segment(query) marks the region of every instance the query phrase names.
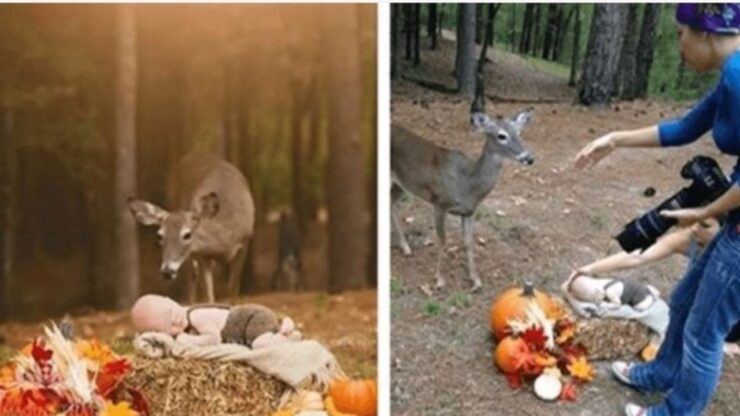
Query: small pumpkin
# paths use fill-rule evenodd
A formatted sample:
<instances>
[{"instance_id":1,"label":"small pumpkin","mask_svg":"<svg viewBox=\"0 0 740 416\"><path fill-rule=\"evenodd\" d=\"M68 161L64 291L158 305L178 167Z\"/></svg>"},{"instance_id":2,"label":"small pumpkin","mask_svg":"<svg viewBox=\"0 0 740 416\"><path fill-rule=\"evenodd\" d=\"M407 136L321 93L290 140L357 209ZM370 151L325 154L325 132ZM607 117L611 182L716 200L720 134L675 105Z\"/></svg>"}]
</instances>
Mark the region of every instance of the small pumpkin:
<instances>
[{"instance_id":1,"label":"small pumpkin","mask_svg":"<svg viewBox=\"0 0 740 416\"><path fill-rule=\"evenodd\" d=\"M494 356L495 363L503 373L510 374L518 372L531 358L531 350L523 339L509 336L504 338L497 344Z\"/></svg>"},{"instance_id":2,"label":"small pumpkin","mask_svg":"<svg viewBox=\"0 0 740 416\"><path fill-rule=\"evenodd\" d=\"M657 354L658 350L658 345L655 345L657 344L651 342L643 348L640 354L641 358L646 362L654 360Z\"/></svg>"},{"instance_id":3,"label":"small pumpkin","mask_svg":"<svg viewBox=\"0 0 740 416\"><path fill-rule=\"evenodd\" d=\"M326 411L329 416L354 416L354 415L347 413L342 412L338 410L337 409L331 397L326 397L325 402L325 407Z\"/></svg>"},{"instance_id":4,"label":"small pumpkin","mask_svg":"<svg viewBox=\"0 0 740 416\"><path fill-rule=\"evenodd\" d=\"M376 381L367 379L365 380L336 380L332 382L329 388L329 396L333 405L337 411L357 416L376 416L377 412L377 390ZM328 404L326 409L329 410Z\"/></svg>"},{"instance_id":5,"label":"small pumpkin","mask_svg":"<svg viewBox=\"0 0 740 416\"><path fill-rule=\"evenodd\" d=\"M508 324L510 320L519 319L523 319L526 315L526 309L530 302L535 302L544 312L548 318L556 318L558 314L557 309L557 305L548 294L535 289L531 282L526 282L522 287L516 287L508 289L498 296L492 305L490 312L490 328L496 339L500 340L508 335Z\"/></svg>"},{"instance_id":6,"label":"small pumpkin","mask_svg":"<svg viewBox=\"0 0 740 416\"><path fill-rule=\"evenodd\" d=\"M549 374L542 374L536 379L533 387L536 395L539 398L546 401L551 401L557 399L561 394L563 386L559 378Z\"/></svg>"}]
</instances>

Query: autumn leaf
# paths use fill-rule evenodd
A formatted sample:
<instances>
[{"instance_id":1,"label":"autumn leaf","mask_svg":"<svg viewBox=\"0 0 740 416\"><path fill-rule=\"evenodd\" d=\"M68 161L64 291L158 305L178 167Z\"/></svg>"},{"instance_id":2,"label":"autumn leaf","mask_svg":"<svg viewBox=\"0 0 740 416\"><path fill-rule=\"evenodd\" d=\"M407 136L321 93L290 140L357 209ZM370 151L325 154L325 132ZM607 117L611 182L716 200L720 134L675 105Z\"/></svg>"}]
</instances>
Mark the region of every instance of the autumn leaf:
<instances>
[{"instance_id":1,"label":"autumn leaf","mask_svg":"<svg viewBox=\"0 0 740 416\"><path fill-rule=\"evenodd\" d=\"M109 401L105 401L105 407L102 412L100 416L138 416L137 412L131 409L128 402L119 402L118 404L114 404Z\"/></svg>"},{"instance_id":2,"label":"autumn leaf","mask_svg":"<svg viewBox=\"0 0 740 416\"><path fill-rule=\"evenodd\" d=\"M567 368L570 374L575 378L584 381L589 381L593 380L594 372L593 368L587 361L585 357L580 357L575 360Z\"/></svg>"},{"instance_id":3,"label":"autumn leaf","mask_svg":"<svg viewBox=\"0 0 740 416\"><path fill-rule=\"evenodd\" d=\"M523 388L524 386L522 378L522 375L517 373L510 373L512 374L507 374L505 375L507 383L508 383L509 387L515 390L518 390Z\"/></svg>"},{"instance_id":4,"label":"autumn leaf","mask_svg":"<svg viewBox=\"0 0 740 416\"><path fill-rule=\"evenodd\" d=\"M45 343L40 339L38 339L33 342L31 351L31 355L37 363L43 363L50 360L53 354L53 351L49 349L45 349Z\"/></svg>"},{"instance_id":5,"label":"autumn leaf","mask_svg":"<svg viewBox=\"0 0 740 416\"><path fill-rule=\"evenodd\" d=\"M527 329L521 334L521 338L525 341L530 348L537 351L540 351L544 349L547 338L544 333L544 330L540 327L534 327L534 326Z\"/></svg>"},{"instance_id":6,"label":"autumn leaf","mask_svg":"<svg viewBox=\"0 0 740 416\"><path fill-rule=\"evenodd\" d=\"M573 382L569 382L564 384L559 398L563 401L569 401L574 402L577 398L577 387Z\"/></svg>"},{"instance_id":7,"label":"autumn leaf","mask_svg":"<svg viewBox=\"0 0 740 416\"><path fill-rule=\"evenodd\" d=\"M575 334L575 326L573 322L569 320L562 320L557 322L555 330L556 334L558 334L555 341L558 345L562 345L566 343L572 339Z\"/></svg>"},{"instance_id":8,"label":"autumn leaf","mask_svg":"<svg viewBox=\"0 0 740 416\"><path fill-rule=\"evenodd\" d=\"M7 389L11 387L16 381L16 363L11 362L0 368L0 388Z\"/></svg>"},{"instance_id":9,"label":"autumn leaf","mask_svg":"<svg viewBox=\"0 0 740 416\"><path fill-rule=\"evenodd\" d=\"M114 358L114 354L109 346L96 340L78 340L75 345L77 351L80 356L89 360L97 365L97 367L103 366L106 362L110 361Z\"/></svg>"},{"instance_id":10,"label":"autumn leaf","mask_svg":"<svg viewBox=\"0 0 740 416\"><path fill-rule=\"evenodd\" d=\"M557 363L557 359L551 355L545 352L538 352L534 354L534 360L535 364L541 367L554 367Z\"/></svg>"},{"instance_id":11,"label":"autumn leaf","mask_svg":"<svg viewBox=\"0 0 740 416\"><path fill-rule=\"evenodd\" d=\"M102 396L107 397L119 383L125 375L131 368L130 363L124 358L112 361L105 364L101 369L96 379L97 390Z\"/></svg>"},{"instance_id":12,"label":"autumn leaf","mask_svg":"<svg viewBox=\"0 0 740 416\"><path fill-rule=\"evenodd\" d=\"M150 414L148 404L142 393L137 390L129 387L126 391L132 399L132 408L142 416L147 416Z\"/></svg>"}]
</instances>

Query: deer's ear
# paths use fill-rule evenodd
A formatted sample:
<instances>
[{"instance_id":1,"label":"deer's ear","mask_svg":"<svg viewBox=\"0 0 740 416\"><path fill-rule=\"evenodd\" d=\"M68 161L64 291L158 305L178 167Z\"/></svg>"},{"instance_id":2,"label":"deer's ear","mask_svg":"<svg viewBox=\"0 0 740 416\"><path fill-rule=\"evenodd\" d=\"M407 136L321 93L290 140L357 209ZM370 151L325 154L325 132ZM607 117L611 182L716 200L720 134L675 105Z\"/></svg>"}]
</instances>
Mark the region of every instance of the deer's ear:
<instances>
[{"instance_id":1,"label":"deer's ear","mask_svg":"<svg viewBox=\"0 0 740 416\"><path fill-rule=\"evenodd\" d=\"M470 121L473 126L479 129L486 127L491 121L487 114L480 112L471 113Z\"/></svg>"},{"instance_id":2,"label":"deer's ear","mask_svg":"<svg viewBox=\"0 0 740 416\"><path fill-rule=\"evenodd\" d=\"M532 117L533 109L531 107L521 111L512 117L511 120L512 123L517 130L521 130L525 125L529 123Z\"/></svg>"},{"instance_id":3,"label":"deer's ear","mask_svg":"<svg viewBox=\"0 0 740 416\"><path fill-rule=\"evenodd\" d=\"M212 218L219 212L220 206L219 198L216 192L211 192L199 198L196 205L195 209L195 213L201 218Z\"/></svg>"},{"instance_id":4,"label":"deer's ear","mask_svg":"<svg viewBox=\"0 0 740 416\"><path fill-rule=\"evenodd\" d=\"M151 203L141 200L137 200L130 197L128 201L129 208L136 221L145 226L149 226L160 225L168 215L167 211Z\"/></svg>"}]
</instances>

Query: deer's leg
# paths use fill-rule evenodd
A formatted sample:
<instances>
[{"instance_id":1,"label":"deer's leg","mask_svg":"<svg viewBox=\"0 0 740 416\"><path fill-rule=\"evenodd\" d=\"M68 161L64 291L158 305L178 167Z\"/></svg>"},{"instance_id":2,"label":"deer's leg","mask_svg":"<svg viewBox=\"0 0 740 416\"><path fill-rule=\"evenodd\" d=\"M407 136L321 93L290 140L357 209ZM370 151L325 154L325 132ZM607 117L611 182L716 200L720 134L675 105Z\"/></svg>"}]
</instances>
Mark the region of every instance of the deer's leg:
<instances>
[{"instance_id":1,"label":"deer's leg","mask_svg":"<svg viewBox=\"0 0 740 416\"><path fill-rule=\"evenodd\" d=\"M211 303L215 303L214 282L214 270L216 266L215 260L209 259L204 262L208 263L203 267L205 284L207 297L207 302Z\"/></svg>"},{"instance_id":2,"label":"deer's leg","mask_svg":"<svg viewBox=\"0 0 740 416\"><path fill-rule=\"evenodd\" d=\"M441 288L445 286L445 280L441 272L441 262L445 253L446 239L445 224L446 212L441 208L435 206L435 227L438 239L438 249L435 275L437 288Z\"/></svg>"},{"instance_id":3,"label":"deer's leg","mask_svg":"<svg viewBox=\"0 0 740 416\"><path fill-rule=\"evenodd\" d=\"M247 246L246 244L240 246L232 256L229 266L228 287L229 296L235 297L239 296L242 273L246 258Z\"/></svg>"},{"instance_id":4,"label":"deer's leg","mask_svg":"<svg viewBox=\"0 0 740 416\"><path fill-rule=\"evenodd\" d=\"M473 234L474 230L474 216L464 216L462 219L462 224L467 257L467 266L468 276L473 284L472 291L477 291L481 289L482 284L475 265L474 256Z\"/></svg>"},{"instance_id":5,"label":"deer's leg","mask_svg":"<svg viewBox=\"0 0 740 416\"><path fill-rule=\"evenodd\" d=\"M193 258L191 261L192 266L190 271L188 285L188 299L191 305L197 303L197 295L198 285L202 271L201 264L197 259Z\"/></svg>"},{"instance_id":6,"label":"deer's leg","mask_svg":"<svg viewBox=\"0 0 740 416\"><path fill-rule=\"evenodd\" d=\"M402 251L406 255L411 255L411 250L405 237L404 232L398 217L396 213L393 208L397 200L403 195L403 191L401 187L394 183L391 189L391 209L392 225L397 235L398 241Z\"/></svg>"}]
</instances>

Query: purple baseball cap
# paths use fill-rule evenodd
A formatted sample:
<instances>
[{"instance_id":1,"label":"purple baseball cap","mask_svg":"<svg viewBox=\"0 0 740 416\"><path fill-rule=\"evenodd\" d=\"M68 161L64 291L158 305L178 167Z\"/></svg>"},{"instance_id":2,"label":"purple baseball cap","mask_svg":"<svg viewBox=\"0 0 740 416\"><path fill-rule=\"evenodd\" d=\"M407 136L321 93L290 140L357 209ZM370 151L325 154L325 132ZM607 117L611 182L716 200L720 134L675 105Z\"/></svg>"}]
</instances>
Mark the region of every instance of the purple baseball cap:
<instances>
[{"instance_id":1,"label":"purple baseball cap","mask_svg":"<svg viewBox=\"0 0 740 416\"><path fill-rule=\"evenodd\" d=\"M728 3L679 3L676 12L676 20L680 23L685 24L694 29L702 32L722 34L740 34L740 4Z\"/></svg>"}]
</instances>

